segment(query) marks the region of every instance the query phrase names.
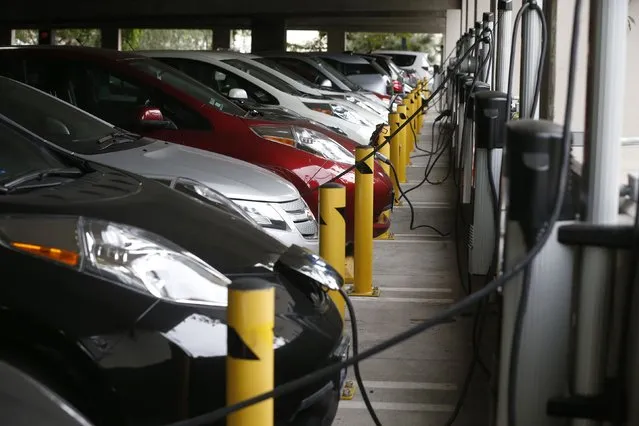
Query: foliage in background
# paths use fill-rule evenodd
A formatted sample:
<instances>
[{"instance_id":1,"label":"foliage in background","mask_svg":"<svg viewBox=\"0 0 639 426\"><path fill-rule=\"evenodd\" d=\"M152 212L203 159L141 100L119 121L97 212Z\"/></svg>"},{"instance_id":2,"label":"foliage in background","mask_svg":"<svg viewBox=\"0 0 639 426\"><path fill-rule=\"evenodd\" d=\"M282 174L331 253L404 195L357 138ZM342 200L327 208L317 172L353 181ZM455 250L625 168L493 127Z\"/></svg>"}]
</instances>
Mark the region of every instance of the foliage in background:
<instances>
[{"instance_id":1,"label":"foliage in background","mask_svg":"<svg viewBox=\"0 0 639 426\"><path fill-rule=\"evenodd\" d=\"M328 41L327 36L327 32L319 31L319 36L314 39L302 44L291 43L287 43L287 51L292 52L298 52L321 51L326 51Z\"/></svg>"},{"instance_id":2,"label":"foliage in background","mask_svg":"<svg viewBox=\"0 0 639 426\"><path fill-rule=\"evenodd\" d=\"M372 50L381 49L419 51L427 53L430 62L436 64L440 62L441 58L441 46L443 38L443 34L424 34L402 33L378 33L356 32L354 33L346 33L346 50L358 52L368 52ZM405 44L405 48L401 47Z\"/></svg>"},{"instance_id":3,"label":"foliage in background","mask_svg":"<svg viewBox=\"0 0 639 426\"><path fill-rule=\"evenodd\" d=\"M181 49L185 50L210 49L212 45L212 31L196 29L121 29L121 40L122 50L136 50ZM62 45L77 45L99 47L101 42L101 34L99 29L59 29L55 31L56 43ZM37 44L38 36L37 30L16 30L15 34L16 44L28 45Z\"/></svg>"}]
</instances>

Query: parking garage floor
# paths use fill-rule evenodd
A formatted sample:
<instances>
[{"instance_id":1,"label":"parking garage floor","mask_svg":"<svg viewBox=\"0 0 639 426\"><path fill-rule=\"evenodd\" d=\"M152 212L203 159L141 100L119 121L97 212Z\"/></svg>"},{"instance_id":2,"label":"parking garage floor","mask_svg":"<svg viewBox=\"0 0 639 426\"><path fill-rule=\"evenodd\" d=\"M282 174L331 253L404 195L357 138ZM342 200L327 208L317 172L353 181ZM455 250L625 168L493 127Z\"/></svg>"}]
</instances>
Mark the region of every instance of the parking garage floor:
<instances>
[{"instance_id":1,"label":"parking garage floor","mask_svg":"<svg viewBox=\"0 0 639 426\"><path fill-rule=\"evenodd\" d=\"M374 250L374 284L382 290L379 298L352 298L357 315L361 351L369 348L442 310L465 294L460 284L452 228L455 224L455 188L451 177L444 184L435 186L428 183L408 194L415 209L415 225L428 224L451 236L441 237L427 228L410 231L410 210L407 204L396 207L392 215L394 240L376 240ZM471 337L473 317L468 316L435 328L360 364L364 382L373 405L383 425L420 426L443 426L448 424L453 412L472 358L473 350ZM487 372L476 366L465 405L453 425L466 426L486 424L489 418L490 387ZM361 397L361 391L357 389L354 399L342 401L334 424L338 426L368 426L373 424ZM408 182L402 186L409 189L422 180L428 159L416 150L407 174ZM490 354L495 340L495 329L489 316L482 341L482 363L489 369L494 370ZM425 121L418 146L430 150L432 114ZM443 157L431 175L431 180L436 181L446 175L448 164ZM348 378L354 380L352 368Z\"/></svg>"}]
</instances>

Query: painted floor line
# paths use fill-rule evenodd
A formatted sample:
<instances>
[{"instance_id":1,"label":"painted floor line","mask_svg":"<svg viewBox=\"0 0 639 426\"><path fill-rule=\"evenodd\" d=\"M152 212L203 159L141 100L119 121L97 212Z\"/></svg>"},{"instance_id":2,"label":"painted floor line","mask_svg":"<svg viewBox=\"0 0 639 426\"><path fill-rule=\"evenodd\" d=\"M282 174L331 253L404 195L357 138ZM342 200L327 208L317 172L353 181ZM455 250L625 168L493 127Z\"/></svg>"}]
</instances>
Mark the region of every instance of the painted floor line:
<instances>
[{"instance_id":1,"label":"painted floor line","mask_svg":"<svg viewBox=\"0 0 639 426\"><path fill-rule=\"evenodd\" d=\"M416 298L404 297L406 298L398 297L384 297L383 295L380 297L369 297L351 296L352 301L358 302L362 301L375 302L381 303L382 302L407 303L421 303L431 305L448 305L454 303L454 299L430 298ZM382 290L383 293L383 287Z\"/></svg>"},{"instance_id":2,"label":"painted floor line","mask_svg":"<svg viewBox=\"0 0 639 426\"><path fill-rule=\"evenodd\" d=\"M410 287L390 287L380 286L381 291L400 292L415 292L438 293L452 293L453 290L450 288L432 288Z\"/></svg>"},{"instance_id":3,"label":"painted floor line","mask_svg":"<svg viewBox=\"0 0 639 426\"><path fill-rule=\"evenodd\" d=\"M453 405L437 404L409 403L384 402L371 402L375 410L397 411L428 412L451 412L455 409ZM354 401L341 401L339 404L339 409L367 409L363 401Z\"/></svg>"},{"instance_id":4,"label":"painted floor line","mask_svg":"<svg viewBox=\"0 0 639 426\"><path fill-rule=\"evenodd\" d=\"M447 391L454 391L458 389L456 385L452 383L417 382L380 381L364 381L364 384L367 389L386 389L409 390L424 390Z\"/></svg>"}]
</instances>

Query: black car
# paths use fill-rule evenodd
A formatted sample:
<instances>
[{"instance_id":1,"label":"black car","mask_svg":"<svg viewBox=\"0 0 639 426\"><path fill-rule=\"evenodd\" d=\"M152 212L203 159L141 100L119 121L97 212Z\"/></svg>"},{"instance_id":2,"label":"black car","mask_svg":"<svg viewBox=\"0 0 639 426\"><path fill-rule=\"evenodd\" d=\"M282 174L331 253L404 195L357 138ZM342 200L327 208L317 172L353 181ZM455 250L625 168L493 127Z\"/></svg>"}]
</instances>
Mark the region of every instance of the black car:
<instances>
[{"instance_id":1,"label":"black car","mask_svg":"<svg viewBox=\"0 0 639 426\"><path fill-rule=\"evenodd\" d=\"M0 359L28 373L70 402L95 425L161 425L207 412L225 406L226 304L228 283L241 276L259 277L275 285L276 302L275 339L275 384L281 384L345 358L349 349L340 315L325 290L328 286L341 285L341 276L317 256L296 246L288 248L239 217L205 205L156 181L60 153L33 134L0 115L0 263L4 278L0 286ZM276 425L330 425L334 417L345 372L275 400Z\"/></svg>"}]
</instances>

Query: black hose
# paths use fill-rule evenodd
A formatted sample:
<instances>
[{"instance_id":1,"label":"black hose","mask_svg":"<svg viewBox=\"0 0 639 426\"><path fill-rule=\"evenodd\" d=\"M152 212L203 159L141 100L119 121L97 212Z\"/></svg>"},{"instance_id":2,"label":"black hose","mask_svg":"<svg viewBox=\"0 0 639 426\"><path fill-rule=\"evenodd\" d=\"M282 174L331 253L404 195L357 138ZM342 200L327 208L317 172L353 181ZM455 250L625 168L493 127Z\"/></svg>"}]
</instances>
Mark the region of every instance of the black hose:
<instances>
[{"instance_id":1,"label":"black hose","mask_svg":"<svg viewBox=\"0 0 639 426\"><path fill-rule=\"evenodd\" d=\"M355 310L349 297L341 287L338 291L344 300L349 313L352 332L352 346L353 356L356 357L359 355L358 344L359 346L358 337L358 333ZM375 425L376 426L383 426L376 413L368 396L359 368L359 361L353 364L354 373L356 380L362 394L362 398L369 413Z\"/></svg>"}]
</instances>

